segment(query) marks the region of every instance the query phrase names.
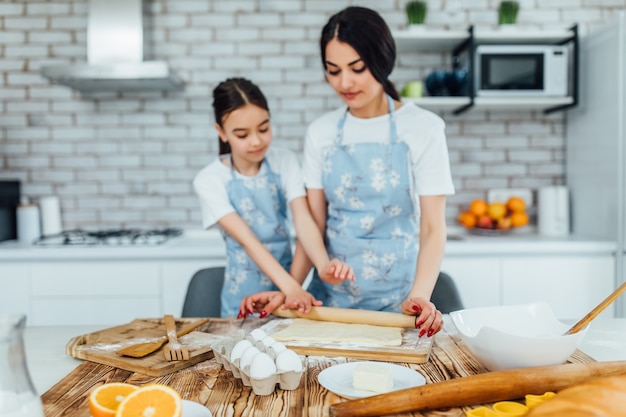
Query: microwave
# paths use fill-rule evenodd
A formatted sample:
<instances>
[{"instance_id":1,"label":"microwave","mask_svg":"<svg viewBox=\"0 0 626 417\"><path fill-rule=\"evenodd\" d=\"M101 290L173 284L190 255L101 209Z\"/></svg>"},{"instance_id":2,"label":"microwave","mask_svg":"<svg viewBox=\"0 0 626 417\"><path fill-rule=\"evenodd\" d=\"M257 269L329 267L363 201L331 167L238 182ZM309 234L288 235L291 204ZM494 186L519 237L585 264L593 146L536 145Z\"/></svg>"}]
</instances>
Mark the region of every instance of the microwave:
<instances>
[{"instance_id":1,"label":"microwave","mask_svg":"<svg viewBox=\"0 0 626 417\"><path fill-rule=\"evenodd\" d=\"M560 45L479 45L475 51L475 82L476 96L481 97L525 96L530 97L564 97L568 95L568 72L569 68L568 47Z\"/></svg>"}]
</instances>

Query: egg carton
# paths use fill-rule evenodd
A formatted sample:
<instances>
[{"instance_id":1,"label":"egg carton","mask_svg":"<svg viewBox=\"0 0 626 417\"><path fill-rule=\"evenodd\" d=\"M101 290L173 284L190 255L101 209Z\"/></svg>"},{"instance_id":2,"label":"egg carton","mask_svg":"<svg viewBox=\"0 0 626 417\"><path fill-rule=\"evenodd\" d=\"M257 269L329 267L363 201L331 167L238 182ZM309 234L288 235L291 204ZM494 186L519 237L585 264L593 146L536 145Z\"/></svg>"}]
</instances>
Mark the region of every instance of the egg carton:
<instances>
[{"instance_id":1,"label":"egg carton","mask_svg":"<svg viewBox=\"0 0 626 417\"><path fill-rule=\"evenodd\" d=\"M304 371L303 366L301 371L284 371L279 369L270 376L263 378L254 378L250 376L250 365L247 365L243 368L240 367L240 358L237 358L233 361L230 360L232 350L235 345L242 340L247 339L262 352L266 353L275 361L277 356L277 352L269 346L251 337L240 332L235 337L226 339L213 346L213 349L216 361L221 364L224 368L232 373L234 377L241 379L245 386L251 386L253 391L257 395L268 395L274 393L277 384L281 390L294 390L298 388Z\"/></svg>"}]
</instances>

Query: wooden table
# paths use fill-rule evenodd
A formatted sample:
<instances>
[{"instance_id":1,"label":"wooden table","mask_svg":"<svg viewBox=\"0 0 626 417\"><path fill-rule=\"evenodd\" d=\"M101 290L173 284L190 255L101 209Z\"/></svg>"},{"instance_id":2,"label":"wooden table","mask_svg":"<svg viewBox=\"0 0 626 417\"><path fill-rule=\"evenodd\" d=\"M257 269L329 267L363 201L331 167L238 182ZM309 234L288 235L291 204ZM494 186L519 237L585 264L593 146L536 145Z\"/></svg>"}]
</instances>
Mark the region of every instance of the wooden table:
<instances>
[{"instance_id":1,"label":"wooden table","mask_svg":"<svg viewBox=\"0 0 626 417\"><path fill-rule=\"evenodd\" d=\"M224 416L307 416L314 417L329 416L329 405L347 400L328 391L318 383L317 376L324 368L348 361L344 358L305 357L305 371L299 388L292 391L276 390L273 394L266 396L257 396L247 387L213 359L198 364L184 370L160 377L152 377L86 361L42 395L46 417L90 417L87 399L88 394L93 387L108 382L126 382L138 385L150 383L162 383L173 387L186 399L205 404L215 417ZM405 364L421 373L428 383L437 382L486 372L485 368L475 360L459 340L452 325L447 321L444 330L437 334L429 362L421 365ZM234 336L240 328L248 331L266 323L270 319L249 319L245 320L215 319L199 330ZM465 417L465 411L473 407L454 408L421 413L403 414L403 416L422 416ZM578 350L571 358L570 362L588 363L595 360Z\"/></svg>"}]
</instances>

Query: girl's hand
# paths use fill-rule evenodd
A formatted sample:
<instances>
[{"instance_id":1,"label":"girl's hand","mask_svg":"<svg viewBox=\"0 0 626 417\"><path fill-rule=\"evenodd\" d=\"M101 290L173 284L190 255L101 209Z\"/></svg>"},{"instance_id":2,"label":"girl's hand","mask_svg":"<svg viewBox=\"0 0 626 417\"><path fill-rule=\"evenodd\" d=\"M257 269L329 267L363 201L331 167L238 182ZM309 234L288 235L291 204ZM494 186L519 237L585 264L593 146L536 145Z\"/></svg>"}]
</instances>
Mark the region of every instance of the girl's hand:
<instances>
[{"instance_id":1,"label":"girl's hand","mask_svg":"<svg viewBox=\"0 0 626 417\"><path fill-rule=\"evenodd\" d=\"M353 270L350 266L342 262L337 259L332 259L322 270L318 270L321 280L329 284L334 285L338 284L345 281L355 281Z\"/></svg>"},{"instance_id":2,"label":"girl's hand","mask_svg":"<svg viewBox=\"0 0 626 417\"><path fill-rule=\"evenodd\" d=\"M317 300L312 294L301 288L293 291L286 295L284 303L282 307L284 309L290 309L297 310L301 313L306 314L310 312L312 306L318 306L322 305L322 301Z\"/></svg>"},{"instance_id":3,"label":"girl's hand","mask_svg":"<svg viewBox=\"0 0 626 417\"><path fill-rule=\"evenodd\" d=\"M435 305L427 299L419 297L405 299L402 304L402 313L404 314L417 316L416 321L416 328L420 329L419 337L427 335L429 338L441 330L443 325L442 313L436 309Z\"/></svg>"},{"instance_id":4,"label":"girl's hand","mask_svg":"<svg viewBox=\"0 0 626 417\"><path fill-rule=\"evenodd\" d=\"M279 291L263 291L245 297L241 300L239 313L237 318L247 318L249 314L260 313L260 317L262 318L270 314L278 307L284 303L285 295Z\"/></svg>"}]
</instances>

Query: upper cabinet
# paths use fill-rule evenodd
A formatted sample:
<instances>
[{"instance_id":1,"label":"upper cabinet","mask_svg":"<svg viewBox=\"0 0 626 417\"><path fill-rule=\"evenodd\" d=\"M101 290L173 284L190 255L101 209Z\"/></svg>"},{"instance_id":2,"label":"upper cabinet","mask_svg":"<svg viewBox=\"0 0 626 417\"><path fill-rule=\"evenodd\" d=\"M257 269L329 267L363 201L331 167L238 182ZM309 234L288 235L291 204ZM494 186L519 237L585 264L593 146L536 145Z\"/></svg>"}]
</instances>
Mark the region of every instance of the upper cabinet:
<instances>
[{"instance_id":1,"label":"upper cabinet","mask_svg":"<svg viewBox=\"0 0 626 417\"><path fill-rule=\"evenodd\" d=\"M465 85L463 95L442 95L413 98L403 97L403 100L410 100L423 107L435 110L444 110L459 114L471 109L494 110L539 110L546 114L575 106L578 99L578 31L576 25L569 29L559 30L538 30L513 27L509 29L491 30L483 30L471 27L466 30L404 30L393 32L399 54L411 52L445 52L451 54L452 70L463 69L466 73ZM550 64L540 57L532 58L530 53L510 59L522 45L531 46L556 46L561 45L567 48L567 62L565 66L556 63ZM517 71L520 72L518 79L527 84L515 91L516 87L508 85L497 91L485 89L485 79L496 80ZM558 72L564 72L566 86L564 94L553 94L536 90L522 91L531 82L542 89L555 83L554 75ZM485 54L477 56L477 48L482 45L497 45L502 58L489 61ZM428 89L424 79L424 91ZM512 52L507 54L507 48Z\"/></svg>"}]
</instances>

